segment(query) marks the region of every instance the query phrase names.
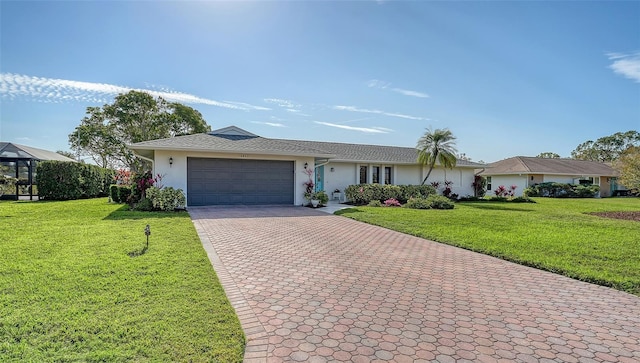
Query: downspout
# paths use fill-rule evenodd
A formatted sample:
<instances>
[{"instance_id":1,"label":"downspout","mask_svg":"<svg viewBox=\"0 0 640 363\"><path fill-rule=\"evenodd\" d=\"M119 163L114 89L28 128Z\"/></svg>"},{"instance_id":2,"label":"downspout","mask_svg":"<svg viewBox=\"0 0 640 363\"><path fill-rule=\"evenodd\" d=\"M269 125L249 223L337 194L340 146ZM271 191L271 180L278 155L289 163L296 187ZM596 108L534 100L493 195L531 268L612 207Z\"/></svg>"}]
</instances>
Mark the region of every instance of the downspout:
<instances>
[{"instance_id":1,"label":"downspout","mask_svg":"<svg viewBox=\"0 0 640 363\"><path fill-rule=\"evenodd\" d=\"M326 159L326 161L322 163L315 165L315 162L314 165L314 169L316 169L321 166L327 165L330 161L329 159Z\"/></svg>"},{"instance_id":2,"label":"downspout","mask_svg":"<svg viewBox=\"0 0 640 363\"><path fill-rule=\"evenodd\" d=\"M154 168L155 164L153 159L148 158L136 153L135 155L137 156L137 157L150 162L151 163L153 172L155 173L155 169Z\"/></svg>"}]
</instances>

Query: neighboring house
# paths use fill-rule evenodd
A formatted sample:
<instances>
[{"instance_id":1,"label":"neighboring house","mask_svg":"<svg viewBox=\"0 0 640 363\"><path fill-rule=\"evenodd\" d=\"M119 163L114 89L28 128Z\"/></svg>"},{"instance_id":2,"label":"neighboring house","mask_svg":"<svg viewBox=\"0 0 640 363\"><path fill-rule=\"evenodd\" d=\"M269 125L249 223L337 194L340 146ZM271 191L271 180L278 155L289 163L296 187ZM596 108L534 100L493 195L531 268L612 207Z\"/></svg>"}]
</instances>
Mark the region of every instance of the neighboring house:
<instances>
[{"instance_id":1,"label":"neighboring house","mask_svg":"<svg viewBox=\"0 0 640 363\"><path fill-rule=\"evenodd\" d=\"M518 156L492 163L479 174L487 178L487 194L491 195L495 189L502 185L508 188L513 185L517 186L515 194L520 197L526 187L545 182L552 182L574 184L591 184L600 186L600 197L607 197L624 188L616 183L618 172L607 164L599 162L560 158L543 158Z\"/></svg>"},{"instance_id":2,"label":"neighboring house","mask_svg":"<svg viewBox=\"0 0 640 363\"><path fill-rule=\"evenodd\" d=\"M420 184L428 168L417 163L417 152L414 148L264 138L232 126L211 132L142 142L129 145L136 155L153 163L153 173L163 175L162 185L183 189L186 194L188 205L271 204L300 205L304 203L304 184L308 179L305 169L313 170L312 177L317 190L324 190L331 198L333 190L338 189L343 192L345 187L358 183L403 184ZM467 161L459 160L455 169L434 168L428 182L449 180L453 182L452 191L462 196L473 194L474 170L485 165Z\"/></svg>"},{"instance_id":3,"label":"neighboring house","mask_svg":"<svg viewBox=\"0 0 640 363\"><path fill-rule=\"evenodd\" d=\"M18 182L14 191L7 192L1 197L4 199L19 199L20 196L29 196L31 200L35 194L34 189L36 177L35 173L38 162L47 160L70 161L76 162L74 160L54 152L46 150L18 144L6 142L0 142L0 171L3 175L16 178Z\"/></svg>"}]
</instances>

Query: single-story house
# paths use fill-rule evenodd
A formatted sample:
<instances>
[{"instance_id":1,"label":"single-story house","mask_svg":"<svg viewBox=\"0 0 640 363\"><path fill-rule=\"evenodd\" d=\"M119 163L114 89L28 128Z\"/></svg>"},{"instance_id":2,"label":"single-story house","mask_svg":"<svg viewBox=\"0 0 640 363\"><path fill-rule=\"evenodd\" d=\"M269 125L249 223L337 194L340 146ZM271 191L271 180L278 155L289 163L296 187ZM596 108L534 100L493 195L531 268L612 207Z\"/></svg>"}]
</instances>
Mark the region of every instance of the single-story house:
<instances>
[{"instance_id":1,"label":"single-story house","mask_svg":"<svg viewBox=\"0 0 640 363\"><path fill-rule=\"evenodd\" d=\"M508 188L514 184L517 188L514 195L521 196L525 188L544 182L552 182L572 184L591 184L600 186L600 197L612 196L616 191L625 189L616 183L618 172L606 163L591 161L562 158L547 158L516 156L489 164L487 168L478 174L487 178L487 194L491 194L498 186L504 186Z\"/></svg>"},{"instance_id":2,"label":"single-story house","mask_svg":"<svg viewBox=\"0 0 640 363\"><path fill-rule=\"evenodd\" d=\"M33 147L7 142L0 142L0 171L3 175L16 178L18 181L15 187L15 191L7 192L1 197L4 199L18 199L22 196L27 196L31 199L38 194L34 191L36 184L36 169L38 162L47 160L68 161L76 162L74 160L55 152Z\"/></svg>"},{"instance_id":3,"label":"single-story house","mask_svg":"<svg viewBox=\"0 0 640 363\"><path fill-rule=\"evenodd\" d=\"M162 184L186 191L187 206L249 204L304 205L305 182L309 180L309 175L304 172L310 169L316 190L324 190L331 197L335 189L342 191L349 185L364 183L374 183L400 185L407 184L420 184L429 169L417 163L417 153L416 148L264 138L234 126L229 126L212 132L140 142L128 146L136 155L153 163L153 173L163 175ZM454 169L435 168L428 180L442 182L446 179L453 182L452 191L462 196L473 194L474 170L485 165L459 159Z\"/></svg>"}]
</instances>

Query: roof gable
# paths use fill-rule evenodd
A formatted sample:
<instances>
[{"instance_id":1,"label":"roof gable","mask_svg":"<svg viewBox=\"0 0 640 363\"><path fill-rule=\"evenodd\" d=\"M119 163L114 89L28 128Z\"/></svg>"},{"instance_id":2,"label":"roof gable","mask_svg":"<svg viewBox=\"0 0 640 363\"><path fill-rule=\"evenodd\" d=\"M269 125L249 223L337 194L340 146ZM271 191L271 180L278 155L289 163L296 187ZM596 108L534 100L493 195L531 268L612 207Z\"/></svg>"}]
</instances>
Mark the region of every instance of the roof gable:
<instances>
[{"instance_id":1,"label":"roof gable","mask_svg":"<svg viewBox=\"0 0 640 363\"><path fill-rule=\"evenodd\" d=\"M259 136L249 132L236 126L230 126L220 129L214 130L208 133L208 134L218 136L236 136L255 137L259 137Z\"/></svg>"},{"instance_id":2,"label":"roof gable","mask_svg":"<svg viewBox=\"0 0 640 363\"><path fill-rule=\"evenodd\" d=\"M76 161L58 153L46 150L23 145L6 142L0 142L0 158L7 159L23 159L46 160L69 161Z\"/></svg>"}]
</instances>

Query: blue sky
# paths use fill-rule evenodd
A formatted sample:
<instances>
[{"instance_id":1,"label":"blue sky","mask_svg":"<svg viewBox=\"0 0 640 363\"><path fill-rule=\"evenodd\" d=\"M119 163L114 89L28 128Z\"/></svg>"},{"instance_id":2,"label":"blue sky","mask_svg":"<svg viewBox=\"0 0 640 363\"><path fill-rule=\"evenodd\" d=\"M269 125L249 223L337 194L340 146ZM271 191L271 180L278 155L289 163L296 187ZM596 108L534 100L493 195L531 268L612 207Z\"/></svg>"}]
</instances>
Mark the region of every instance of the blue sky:
<instances>
[{"instance_id":1,"label":"blue sky","mask_svg":"<svg viewBox=\"0 0 640 363\"><path fill-rule=\"evenodd\" d=\"M426 128L449 128L457 137L458 150L474 160L490 162L517 155L534 156L547 150L567 157L579 143L617 132L640 129L640 2L501 2L373 2L13 2L1 1L0 6L0 140L54 150L68 150L68 136L84 117L86 107L111 103L116 94L133 89L147 90L198 109L214 129L234 125L266 137L392 145L413 147Z\"/></svg>"}]
</instances>

